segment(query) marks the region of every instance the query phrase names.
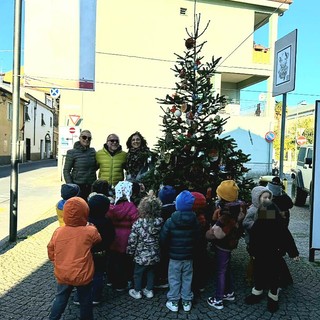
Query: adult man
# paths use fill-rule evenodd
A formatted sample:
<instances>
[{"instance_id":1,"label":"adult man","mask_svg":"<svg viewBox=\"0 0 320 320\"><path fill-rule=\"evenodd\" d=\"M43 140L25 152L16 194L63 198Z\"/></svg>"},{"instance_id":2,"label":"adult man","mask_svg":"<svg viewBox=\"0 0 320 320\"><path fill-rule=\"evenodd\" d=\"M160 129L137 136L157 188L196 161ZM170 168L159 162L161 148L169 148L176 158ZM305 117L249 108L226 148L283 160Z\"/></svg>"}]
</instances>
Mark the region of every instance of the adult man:
<instances>
[{"instance_id":1,"label":"adult man","mask_svg":"<svg viewBox=\"0 0 320 320\"><path fill-rule=\"evenodd\" d=\"M97 154L94 148L90 147L92 136L90 130L83 130L80 135L79 141L75 142L73 149L67 150L66 158L63 170L63 175L66 183L72 183L77 184L80 188L80 192L79 196L86 200L91 191L91 187L92 183L96 180L96 173L97 167L95 155Z\"/></svg>"},{"instance_id":2,"label":"adult man","mask_svg":"<svg viewBox=\"0 0 320 320\"><path fill-rule=\"evenodd\" d=\"M119 137L115 134L110 134L107 138L106 142L101 150L96 153L96 159L99 169L99 176L98 174L99 179L107 180L110 186L115 187L118 182L124 180L124 172L126 161L126 152L122 151L122 148L120 144Z\"/></svg>"}]
</instances>

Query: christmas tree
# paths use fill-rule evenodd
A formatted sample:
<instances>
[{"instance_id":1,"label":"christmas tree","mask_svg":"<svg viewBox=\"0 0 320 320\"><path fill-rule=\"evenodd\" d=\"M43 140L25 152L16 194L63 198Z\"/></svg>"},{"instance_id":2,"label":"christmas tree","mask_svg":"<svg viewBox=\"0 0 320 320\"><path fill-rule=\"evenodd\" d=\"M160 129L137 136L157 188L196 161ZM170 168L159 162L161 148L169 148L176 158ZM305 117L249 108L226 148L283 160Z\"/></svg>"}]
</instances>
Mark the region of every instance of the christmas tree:
<instances>
[{"instance_id":1,"label":"christmas tree","mask_svg":"<svg viewBox=\"0 0 320 320\"><path fill-rule=\"evenodd\" d=\"M175 91L161 99L157 99L164 113L162 117L162 127L163 137L159 138L154 150L158 157L153 168L145 178L145 184L157 191L161 185L172 185L178 190L186 189L201 192L205 194L212 190L210 197L214 198L216 188L223 179L234 179L240 188L240 199L250 202L251 198L250 190L253 186L253 179L247 179L243 176L249 170L243 165L250 160L249 156L238 150L235 140L231 136L221 137L223 127L229 119L222 116L226 103L225 97L214 93L212 79L216 71L216 67L221 58L215 59L205 63L201 51L206 42L199 40L209 26L209 22L201 33L199 32L200 20L200 15L195 15L195 27L192 34L186 29L188 37L185 41L186 50L183 55L175 54L177 59L176 64L172 69L177 79Z\"/></svg>"}]
</instances>

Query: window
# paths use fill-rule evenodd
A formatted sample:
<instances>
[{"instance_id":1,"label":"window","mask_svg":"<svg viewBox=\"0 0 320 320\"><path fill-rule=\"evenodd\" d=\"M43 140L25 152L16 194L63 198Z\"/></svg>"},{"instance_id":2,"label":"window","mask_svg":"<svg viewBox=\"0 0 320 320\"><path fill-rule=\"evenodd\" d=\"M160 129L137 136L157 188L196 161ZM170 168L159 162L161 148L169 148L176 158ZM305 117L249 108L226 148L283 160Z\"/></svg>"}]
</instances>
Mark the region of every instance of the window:
<instances>
[{"instance_id":1,"label":"window","mask_svg":"<svg viewBox=\"0 0 320 320\"><path fill-rule=\"evenodd\" d=\"M53 99L48 95L46 95L45 98L46 101L45 102L46 105L52 108L53 106Z\"/></svg>"},{"instance_id":2,"label":"window","mask_svg":"<svg viewBox=\"0 0 320 320\"><path fill-rule=\"evenodd\" d=\"M25 121L30 121L31 119L28 112L29 111L29 107L27 106L25 106Z\"/></svg>"},{"instance_id":3,"label":"window","mask_svg":"<svg viewBox=\"0 0 320 320\"><path fill-rule=\"evenodd\" d=\"M11 102L8 102L7 105L7 119L12 121L13 119L13 107Z\"/></svg>"},{"instance_id":4,"label":"window","mask_svg":"<svg viewBox=\"0 0 320 320\"><path fill-rule=\"evenodd\" d=\"M41 126L45 126L46 124L44 120L44 115L45 114L41 113Z\"/></svg>"},{"instance_id":5,"label":"window","mask_svg":"<svg viewBox=\"0 0 320 320\"><path fill-rule=\"evenodd\" d=\"M180 7L180 15L186 15L187 9L187 8Z\"/></svg>"},{"instance_id":6,"label":"window","mask_svg":"<svg viewBox=\"0 0 320 320\"><path fill-rule=\"evenodd\" d=\"M51 116L50 118L50 126L51 128L53 124L53 120Z\"/></svg>"}]
</instances>

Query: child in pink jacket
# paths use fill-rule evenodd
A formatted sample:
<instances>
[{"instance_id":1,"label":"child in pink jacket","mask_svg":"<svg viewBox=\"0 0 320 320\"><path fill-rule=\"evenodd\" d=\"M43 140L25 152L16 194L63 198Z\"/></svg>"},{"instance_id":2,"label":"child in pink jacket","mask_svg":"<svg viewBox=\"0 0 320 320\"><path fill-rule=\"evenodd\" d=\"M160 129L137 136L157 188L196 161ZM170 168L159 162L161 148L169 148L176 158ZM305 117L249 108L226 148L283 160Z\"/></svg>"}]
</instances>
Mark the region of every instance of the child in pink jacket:
<instances>
[{"instance_id":1,"label":"child in pink jacket","mask_svg":"<svg viewBox=\"0 0 320 320\"><path fill-rule=\"evenodd\" d=\"M126 254L126 250L128 245L128 240L133 223L138 219L138 211L136 205L131 201L132 189L132 183L128 181L120 181L115 188L115 203L111 205L107 215L112 221L115 231L115 237L110 247L109 279L108 280L117 291L122 291L126 290L128 286L128 282L132 281L133 273L133 264L132 257Z\"/></svg>"}]
</instances>

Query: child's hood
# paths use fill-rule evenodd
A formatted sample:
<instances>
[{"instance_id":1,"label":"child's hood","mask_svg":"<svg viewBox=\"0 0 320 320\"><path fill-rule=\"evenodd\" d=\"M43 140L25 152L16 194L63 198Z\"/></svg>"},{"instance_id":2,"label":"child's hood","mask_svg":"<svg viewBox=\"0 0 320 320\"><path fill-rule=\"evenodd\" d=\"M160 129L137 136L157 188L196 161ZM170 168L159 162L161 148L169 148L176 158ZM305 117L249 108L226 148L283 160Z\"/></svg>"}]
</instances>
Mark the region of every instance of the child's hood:
<instances>
[{"instance_id":1,"label":"child's hood","mask_svg":"<svg viewBox=\"0 0 320 320\"><path fill-rule=\"evenodd\" d=\"M82 198L78 197L73 197L66 201L66 202L63 208L63 218L66 226L76 227L79 226L84 226L87 224L89 212L89 208L86 202Z\"/></svg>"},{"instance_id":2,"label":"child's hood","mask_svg":"<svg viewBox=\"0 0 320 320\"><path fill-rule=\"evenodd\" d=\"M262 193L266 192L270 194L270 200L272 197L272 193L267 187L261 186L256 186L258 187L254 187L251 192L252 198L252 203L257 209L260 205L260 197L262 194Z\"/></svg>"},{"instance_id":3,"label":"child's hood","mask_svg":"<svg viewBox=\"0 0 320 320\"><path fill-rule=\"evenodd\" d=\"M186 211L184 212L180 211L176 211L171 215L172 222L178 226L189 226L197 223L197 220L196 215L194 212L190 211Z\"/></svg>"}]
</instances>

